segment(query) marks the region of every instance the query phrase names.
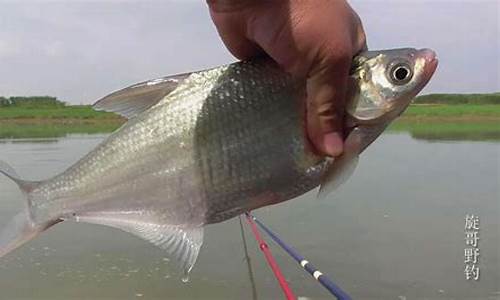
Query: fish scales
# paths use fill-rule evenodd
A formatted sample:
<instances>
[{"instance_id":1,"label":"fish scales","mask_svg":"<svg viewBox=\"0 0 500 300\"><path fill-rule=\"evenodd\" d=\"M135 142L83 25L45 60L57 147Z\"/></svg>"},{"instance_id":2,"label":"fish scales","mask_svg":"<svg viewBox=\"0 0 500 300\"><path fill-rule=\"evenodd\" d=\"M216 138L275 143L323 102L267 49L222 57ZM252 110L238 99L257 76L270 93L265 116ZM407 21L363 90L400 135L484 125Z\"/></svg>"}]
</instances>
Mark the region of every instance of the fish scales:
<instances>
[{"instance_id":1,"label":"fish scales","mask_svg":"<svg viewBox=\"0 0 500 300\"><path fill-rule=\"evenodd\" d=\"M268 199L276 202L285 200L291 186L300 185L304 190L295 189L294 194L300 194L316 186L301 184L308 169L318 164L321 158L308 151L304 135L301 105L303 92L296 91L302 88L275 66L264 62L248 62L202 72L189 78L175 91L144 114L131 121L96 149L81 160L72 168L37 188L46 196L50 193L51 201L33 201L44 219L48 217L46 211L61 211L77 216L68 198L59 198L58 194L74 194L79 200L79 211L102 211L113 209L118 204L130 210L140 210L151 205L157 207L160 200L170 222L177 225L219 222L237 215L244 211L267 204ZM180 216L173 216L171 211L177 211Z\"/></svg>"}]
</instances>

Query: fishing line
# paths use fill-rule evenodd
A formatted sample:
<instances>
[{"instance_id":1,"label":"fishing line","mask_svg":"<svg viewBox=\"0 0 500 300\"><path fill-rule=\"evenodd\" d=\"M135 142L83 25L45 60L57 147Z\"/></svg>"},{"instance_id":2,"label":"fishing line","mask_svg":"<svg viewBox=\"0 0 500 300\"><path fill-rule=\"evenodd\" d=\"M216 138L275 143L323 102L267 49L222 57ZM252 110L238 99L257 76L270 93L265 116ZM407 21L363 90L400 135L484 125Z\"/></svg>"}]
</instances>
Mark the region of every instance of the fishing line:
<instances>
[{"instance_id":1,"label":"fishing line","mask_svg":"<svg viewBox=\"0 0 500 300\"><path fill-rule=\"evenodd\" d=\"M257 290L250 258L248 251L246 239L242 221L242 218L240 214L239 216L239 221L241 234L245 256L245 259L247 263L247 267L252 289L252 298L253 300L257 300L258 298L257 294Z\"/></svg>"}]
</instances>

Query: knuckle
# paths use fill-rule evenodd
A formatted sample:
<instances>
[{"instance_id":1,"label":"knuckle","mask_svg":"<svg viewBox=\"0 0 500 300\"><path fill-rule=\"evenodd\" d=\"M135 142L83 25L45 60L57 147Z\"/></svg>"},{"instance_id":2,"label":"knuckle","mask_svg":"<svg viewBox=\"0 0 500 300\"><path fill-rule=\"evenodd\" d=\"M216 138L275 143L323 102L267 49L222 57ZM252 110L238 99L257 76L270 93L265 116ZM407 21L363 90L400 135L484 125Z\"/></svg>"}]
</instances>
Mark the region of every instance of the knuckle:
<instances>
[{"instance_id":1,"label":"knuckle","mask_svg":"<svg viewBox=\"0 0 500 300\"><path fill-rule=\"evenodd\" d=\"M355 40L355 44L354 46L356 51L354 52L359 52L363 50L366 50L367 46L367 40L365 32L362 25L360 24L358 27L356 36L355 37L354 42Z\"/></svg>"},{"instance_id":2,"label":"knuckle","mask_svg":"<svg viewBox=\"0 0 500 300\"><path fill-rule=\"evenodd\" d=\"M354 11L353 12L353 17L354 23L352 37L354 52L359 52L365 49L366 49L367 40L366 38L366 34L361 20L358 14Z\"/></svg>"},{"instance_id":3,"label":"knuckle","mask_svg":"<svg viewBox=\"0 0 500 300\"><path fill-rule=\"evenodd\" d=\"M346 73L350 66L351 62L353 56L352 51L350 44L344 43L340 43L338 44L330 45L323 48L323 51L320 52L319 57L320 65L322 68L323 73L333 72L334 71L337 73L345 71Z\"/></svg>"},{"instance_id":4,"label":"knuckle","mask_svg":"<svg viewBox=\"0 0 500 300\"><path fill-rule=\"evenodd\" d=\"M326 102L320 103L318 103L315 108L316 108L315 111L320 118L323 119L329 119L333 120L335 117L336 113L336 109L334 103L330 101Z\"/></svg>"},{"instance_id":5,"label":"knuckle","mask_svg":"<svg viewBox=\"0 0 500 300\"><path fill-rule=\"evenodd\" d=\"M333 117L328 117L324 116L326 117L320 117L319 119L320 131L324 133L328 132L337 131L338 127L338 119Z\"/></svg>"},{"instance_id":6,"label":"knuckle","mask_svg":"<svg viewBox=\"0 0 500 300\"><path fill-rule=\"evenodd\" d=\"M351 47L347 44L344 45L338 48L333 58L333 60L338 64L342 64L346 62L350 62L350 61L352 57L352 47Z\"/></svg>"}]
</instances>

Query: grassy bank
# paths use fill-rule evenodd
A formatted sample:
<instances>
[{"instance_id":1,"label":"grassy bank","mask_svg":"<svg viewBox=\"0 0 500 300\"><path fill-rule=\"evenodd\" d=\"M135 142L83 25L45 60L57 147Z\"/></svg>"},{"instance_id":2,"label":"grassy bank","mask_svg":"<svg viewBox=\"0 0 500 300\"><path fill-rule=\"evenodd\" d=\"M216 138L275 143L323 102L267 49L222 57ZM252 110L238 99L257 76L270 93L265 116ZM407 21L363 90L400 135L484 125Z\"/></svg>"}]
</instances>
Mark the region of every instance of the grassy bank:
<instances>
[{"instance_id":1,"label":"grassy bank","mask_svg":"<svg viewBox=\"0 0 500 300\"><path fill-rule=\"evenodd\" d=\"M93 119L94 120L119 119L119 116L111 113L95 111L88 105L77 105L73 106L53 107L26 107L20 106L4 107L0 108L0 120L25 119L32 119L36 120L43 119L62 119L85 120Z\"/></svg>"},{"instance_id":2,"label":"grassy bank","mask_svg":"<svg viewBox=\"0 0 500 300\"><path fill-rule=\"evenodd\" d=\"M434 104L428 105L412 104L405 112L402 116L403 119L412 119L424 121L442 120L455 121L463 120L468 121L478 120L479 121L491 121L496 120L500 121L500 105L493 105L487 104L483 105L477 104L467 104L445 105Z\"/></svg>"},{"instance_id":3,"label":"grassy bank","mask_svg":"<svg viewBox=\"0 0 500 300\"><path fill-rule=\"evenodd\" d=\"M448 105L463 104L500 104L500 93L489 93L487 94L431 94L420 96L415 99L414 103L421 104L444 104Z\"/></svg>"},{"instance_id":4,"label":"grassy bank","mask_svg":"<svg viewBox=\"0 0 500 300\"><path fill-rule=\"evenodd\" d=\"M400 118L388 130L410 132L413 137L431 140L435 139L454 140L500 140L500 93L472 95L437 94L418 97ZM112 113L94 111L89 105L80 105L70 106L51 98L38 99L18 97L0 101L0 138L15 138L60 137L70 134L101 133L111 132L120 126L126 120Z\"/></svg>"},{"instance_id":5,"label":"grassy bank","mask_svg":"<svg viewBox=\"0 0 500 300\"><path fill-rule=\"evenodd\" d=\"M400 118L389 127L388 132L408 132L413 138L418 139L432 141L444 140L449 141L500 141L500 121L450 121L436 120L424 122L421 122L406 118Z\"/></svg>"},{"instance_id":6,"label":"grassy bank","mask_svg":"<svg viewBox=\"0 0 500 300\"><path fill-rule=\"evenodd\" d=\"M389 127L388 132L408 132L413 138L432 141L437 140L462 141L466 140L473 141L500 141L500 122L496 121L476 121L472 122L468 121L445 121L441 120L437 121L422 122L407 118L400 118ZM41 138L48 138L63 137L73 134L86 134L109 133L117 129L121 124L121 122L106 122L108 121L90 122L73 121L65 122L53 122L55 121L34 123L17 120L19 121L0 121L0 139Z\"/></svg>"},{"instance_id":7,"label":"grassy bank","mask_svg":"<svg viewBox=\"0 0 500 300\"><path fill-rule=\"evenodd\" d=\"M35 121L44 120L62 120L66 119L73 120L120 120L120 117L112 113L94 111L90 106L67 106L59 108L51 108L13 107L0 108L0 120L31 119ZM427 105L413 104L406 111L402 117L407 118L467 118L476 118L491 119L500 118L500 105L493 105L487 104L483 105L477 104L466 104L446 105L432 104Z\"/></svg>"},{"instance_id":8,"label":"grassy bank","mask_svg":"<svg viewBox=\"0 0 500 300\"><path fill-rule=\"evenodd\" d=\"M121 122L108 121L92 122L85 122L72 120L67 122L24 122L0 121L0 139L39 138L60 137L64 137L71 134L89 134L108 133L117 129L121 124Z\"/></svg>"},{"instance_id":9,"label":"grassy bank","mask_svg":"<svg viewBox=\"0 0 500 300\"><path fill-rule=\"evenodd\" d=\"M402 117L406 118L481 118L485 119L500 118L500 93L493 93L489 94L432 94L417 97ZM35 121L42 120L62 120L66 119L75 120L98 120L121 119L117 115L110 113L94 111L90 105L68 105L52 97L45 96L43 97L16 97L6 98L0 97L0 120L25 119L31 119Z\"/></svg>"}]
</instances>

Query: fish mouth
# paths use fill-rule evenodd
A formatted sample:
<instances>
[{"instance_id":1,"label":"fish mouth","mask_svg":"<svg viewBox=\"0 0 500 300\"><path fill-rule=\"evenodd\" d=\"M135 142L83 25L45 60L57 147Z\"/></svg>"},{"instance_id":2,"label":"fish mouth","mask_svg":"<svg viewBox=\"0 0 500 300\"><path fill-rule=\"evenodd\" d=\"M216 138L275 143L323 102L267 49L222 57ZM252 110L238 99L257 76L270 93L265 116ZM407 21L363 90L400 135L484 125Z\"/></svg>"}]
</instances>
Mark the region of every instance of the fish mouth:
<instances>
[{"instance_id":1,"label":"fish mouth","mask_svg":"<svg viewBox=\"0 0 500 300\"><path fill-rule=\"evenodd\" d=\"M435 72L438 66L438 60L436 52L432 50L427 48L417 50L415 54L416 60L423 60L422 72L420 77L420 81L413 90L413 92L407 95L408 101L405 106L398 114L399 115L404 112L404 111L414 97L416 97L427 84L430 80ZM393 105L394 107L394 103L390 103Z\"/></svg>"},{"instance_id":2,"label":"fish mouth","mask_svg":"<svg viewBox=\"0 0 500 300\"><path fill-rule=\"evenodd\" d=\"M415 58L423 60L422 74L420 78L420 82L414 89L412 94L408 95L408 99L411 100L418 95L424 87L425 87L432 77L436 70L438 65L438 59L436 54L433 50L426 48L417 50Z\"/></svg>"},{"instance_id":3,"label":"fish mouth","mask_svg":"<svg viewBox=\"0 0 500 300\"><path fill-rule=\"evenodd\" d=\"M426 48L417 51L416 56L424 59L425 63L423 72L425 79L422 84L423 86L426 85L436 70L438 65L438 61L436 53L433 50Z\"/></svg>"}]
</instances>

